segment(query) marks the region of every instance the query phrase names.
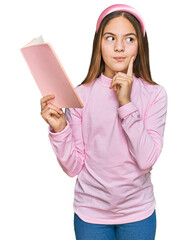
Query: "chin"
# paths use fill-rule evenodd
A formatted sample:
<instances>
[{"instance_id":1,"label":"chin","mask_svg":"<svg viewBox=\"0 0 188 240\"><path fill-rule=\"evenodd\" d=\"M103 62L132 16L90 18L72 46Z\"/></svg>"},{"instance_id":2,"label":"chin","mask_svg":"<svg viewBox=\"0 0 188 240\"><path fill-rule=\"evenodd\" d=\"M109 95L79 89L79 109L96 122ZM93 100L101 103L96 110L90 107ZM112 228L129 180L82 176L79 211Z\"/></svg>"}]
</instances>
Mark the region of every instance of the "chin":
<instances>
[{"instance_id":1,"label":"chin","mask_svg":"<svg viewBox=\"0 0 188 240\"><path fill-rule=\"evenodd\" d=\"M113 71L116 72L122 72L126 73L126 71L127 73L126 68L117 68Z\"/></svg>"},{"instance_id":2,"label":"chin","mask_svg":"<svg viewBox=\"0 0 188 240\"><path fill-rule=\"evenodd\" d=\"M122 66L121 64L121 67L119 63L119 66L114 66L113 69L116 73L117 71L120 72L125 72L127 70L127 66Z\"/></svg>"}]
</instances>

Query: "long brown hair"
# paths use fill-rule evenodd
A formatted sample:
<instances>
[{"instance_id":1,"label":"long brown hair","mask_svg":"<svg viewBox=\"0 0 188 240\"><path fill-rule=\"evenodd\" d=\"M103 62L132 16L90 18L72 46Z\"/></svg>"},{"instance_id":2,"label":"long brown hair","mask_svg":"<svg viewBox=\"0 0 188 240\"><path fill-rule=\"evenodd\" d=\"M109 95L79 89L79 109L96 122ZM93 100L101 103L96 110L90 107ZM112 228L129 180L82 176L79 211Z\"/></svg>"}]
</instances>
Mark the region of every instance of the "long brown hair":
<instances>
[{"instance_id":1,"label":"long brown hair","mask_svg":"<svg viewBox=\"0 0 188 240\"><path fill-rule=\"evenodd\" d=\"M87 84L91 83L103 73L105 68L105 64L101 53L101 43L104 29L107 23L112 19L121 16L123 16L129 20L135 29L137 35L138 43L138 53L133 66L133 71L135 75L137 78L141 78L149 83L155 85L159 85L153 81L151 76L149 60L149 50L148 43L147 34L145 31L145 36L143 36L142 29L139 21L131 14L126 12L118 11L117 12L113 12L107 15L102 21L98 30L95 34L93 43L93 47L91 59L89 69L86 77L82 83L77 86L79 86L82 84Z\"/></svg>"}]
</instances>

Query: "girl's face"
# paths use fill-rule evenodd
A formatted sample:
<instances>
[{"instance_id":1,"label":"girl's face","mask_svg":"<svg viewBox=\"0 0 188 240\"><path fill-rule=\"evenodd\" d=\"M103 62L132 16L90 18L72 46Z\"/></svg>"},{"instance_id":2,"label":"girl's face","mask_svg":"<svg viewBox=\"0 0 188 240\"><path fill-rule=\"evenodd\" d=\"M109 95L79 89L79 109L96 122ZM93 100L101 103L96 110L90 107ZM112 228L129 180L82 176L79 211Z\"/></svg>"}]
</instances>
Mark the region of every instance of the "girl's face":
<instances>
[{"instance_id":1,"label":"girl's face","mask_svg":"<svg viewBox=\"0 0 188 240\"><path fill-rule=\"evenodd\" d=\"M115 73L116 72L122 72L127 73L129 62L132 56L136 58L138 50L138 43L135 29L128 19L122 16L113 19L109 21L107 25L105 26L102 38L101 47L101 51L103 59L105 64L105 68L104 75L112 79Z\"/></svg>"}]
</instances>

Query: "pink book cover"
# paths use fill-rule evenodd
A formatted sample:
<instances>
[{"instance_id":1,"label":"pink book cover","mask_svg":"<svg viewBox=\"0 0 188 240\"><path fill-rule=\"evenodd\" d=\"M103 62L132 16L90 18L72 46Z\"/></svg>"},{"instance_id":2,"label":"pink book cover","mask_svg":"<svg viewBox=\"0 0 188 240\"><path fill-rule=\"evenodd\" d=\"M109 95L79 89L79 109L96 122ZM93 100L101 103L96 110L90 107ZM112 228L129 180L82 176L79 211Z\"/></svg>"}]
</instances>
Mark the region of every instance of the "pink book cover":
<instances>
[{"instance_id":1,"label":"pink book cover","mask_svg":"<svg viewBox=\"0 0 188 240\"><path fill-rule=\"evenodd\" d=\"M57 56L50 43L45 43L41 35L40 37L34 39L29 43L22 48L20 50L28 66L33 77L37 84L42 96L47 96L45 95L51 94L55 95L55 99L48 101L60 108L83 108L83 104L80 99L76 91L59 60Z\"/></svg>"}]
</instances>

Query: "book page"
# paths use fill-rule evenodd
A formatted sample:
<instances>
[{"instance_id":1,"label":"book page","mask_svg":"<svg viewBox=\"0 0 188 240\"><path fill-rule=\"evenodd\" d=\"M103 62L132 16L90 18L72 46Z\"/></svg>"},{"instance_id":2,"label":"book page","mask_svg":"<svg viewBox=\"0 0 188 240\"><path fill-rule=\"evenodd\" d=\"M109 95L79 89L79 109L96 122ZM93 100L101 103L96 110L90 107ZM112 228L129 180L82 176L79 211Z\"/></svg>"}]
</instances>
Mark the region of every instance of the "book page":
<instances>
[{"instance_id":1,"label":"book page","mask_svg":"<svg viewBox=\"0 0 188 240\"><path fill-rule=\"evenodd\" d=\"M39 44L44 43L44 39L43 39L42 35L40 36L37 38L36 38L33 40L28 44L26 46L36 45Z\"/></svg>"}]
</instances>

